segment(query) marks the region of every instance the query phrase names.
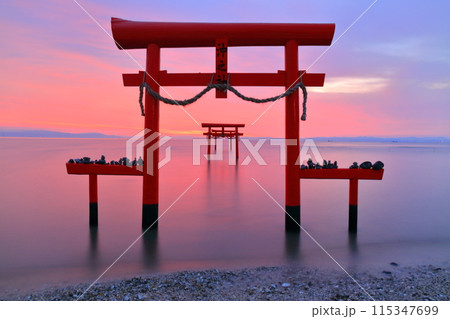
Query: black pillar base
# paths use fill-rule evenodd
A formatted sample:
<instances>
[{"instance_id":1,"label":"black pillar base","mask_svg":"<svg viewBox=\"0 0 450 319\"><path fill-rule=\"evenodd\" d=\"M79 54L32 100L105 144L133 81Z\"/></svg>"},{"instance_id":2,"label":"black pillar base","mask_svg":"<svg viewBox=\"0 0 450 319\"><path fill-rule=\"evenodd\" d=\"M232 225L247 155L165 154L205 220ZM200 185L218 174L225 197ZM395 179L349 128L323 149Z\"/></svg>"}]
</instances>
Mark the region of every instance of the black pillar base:
<instances>
[{"instance_id":1,"label":"black pillar base","mask_svg":"<svg viewBox=\"0 0 450 319\"><path fill-rule=\"evenodd\" d=\"M285 220L285 230L288 231L296 231L296 232L300 231L300 226L298 225L301 225L300 218L300 205L298 206L285 206L286 211Z\"/></svg>"},{"instance_id":2,"label":"black pillar base","mask_svg":"<svg viewBox=\"0 0 450 319\"><path fill-rule=\"evenodd\" d=\"M98 226L98 203L94 202L96 203L89 203L89 226Z\"/></svg>"},{"instance_id":3,"label":"black pillar base","mask_svg":"<svg viewBox=\"0 0 450 319\"><path fill-rule=\"evenodd\" d=\"M358 215L357 210L358 206L356 205L349 205L349 218L348 231L352 233L356 233L357 231L357 223Z\"/></svg>"},{"instance_id":4,"label":"black pillar base","mask_svg":"<svg viewBox=\"0 0 450 319\"><path fill-rule=\"evenodd\" d=\"M157 223L158 217L158 204L143 204L142 217L142 228L145 229L150 228L148 227L152 226L152 229L156 229L158 226L158 221Z\"/></svg>"}]
</instances>

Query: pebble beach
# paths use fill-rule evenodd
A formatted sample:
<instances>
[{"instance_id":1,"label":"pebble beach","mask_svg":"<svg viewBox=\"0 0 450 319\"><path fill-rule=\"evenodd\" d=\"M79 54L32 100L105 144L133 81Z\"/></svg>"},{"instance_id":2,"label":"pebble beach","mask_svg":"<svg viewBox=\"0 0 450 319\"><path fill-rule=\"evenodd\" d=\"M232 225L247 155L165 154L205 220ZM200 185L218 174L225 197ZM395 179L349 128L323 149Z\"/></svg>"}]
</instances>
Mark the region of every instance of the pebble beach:
<instances>
[{"instance_id":1,"label":"pebble beach","mask_svg":"<svg viewBox=\"0 0 450 319\"><path fill-rule=\"evenodd\" d=\"M365 300L388 301L400 300L407 301L441 301L450 299L450 267L426 265L427 266L403 267L391 262L383 271L350 274L353 278L338 270L329 271L288 266L250 268L234 270L222 270L184 271L165 274L159 274L112 281L98 282L87 290L90 284L86 284L45 290L18 296L8 296L7 300L43 300L62 301L79 300L102 301L149 301L153 300L230 301L236 300L251 301L263 300L270 301L281 301L285 300L298 301L306 300L313 301Z\"/></svg>"}]
</instances>

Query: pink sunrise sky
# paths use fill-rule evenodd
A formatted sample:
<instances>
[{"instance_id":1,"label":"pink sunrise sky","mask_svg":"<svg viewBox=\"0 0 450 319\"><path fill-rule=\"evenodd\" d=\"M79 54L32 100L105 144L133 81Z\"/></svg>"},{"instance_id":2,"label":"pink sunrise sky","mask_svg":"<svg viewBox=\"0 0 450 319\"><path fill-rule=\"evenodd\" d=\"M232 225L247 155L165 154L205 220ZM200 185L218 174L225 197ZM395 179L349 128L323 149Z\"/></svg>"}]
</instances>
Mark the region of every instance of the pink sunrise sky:
<instances>
[{"instance_id":1,"label":"pink sunrise sky","mask_svg":"<svg viewBox=\"0 0 450 319\"><path fill-rule=\"evenodd\" d=\"M336 23L334 41L375 1L300 1L296 0L264 1L75 1L7 1L0 3L1 64L0 93L0 129L20 128L53 130L78 133L87 132L121 135L131 135L143 128L143 122L137 101L138 89L123 86L121 73L136 73L140 68L125 52L118 50L111 38L110 20L111 16L138 21L194 22L239 22ZM405 0L393 1L380 0L310 68L309 72L326 73L325 87L309 89L307 122L301 122L301 137L336 136L450 136L449 104L450 80L449 1L426 2ZM199 122L219 122L246 123L245 135L282 137L284 130L284 101L278 101L256 124L251 125L269 104L260 105L242 101L229 92L229 99L217 99L211 91L203 99L185 109ZM229 49L229 72L275 72L284 68L282 47L233 48ZM214 72L214 49L204 49L162 49L161 68L172 72ZM200 133L201 128L179 108L161 103L161 132L172 135ZM307 69L327 47L300 47L300 69ZM263 98L282 93L282 88L255 88L243 87L238 89L247 95ZM190 98L203 88L166 87L166 91L176 99ZM131 50L127 52L144 66L144 50ZM104 32L80 7L77 2L89 12L109 34Z\"/></svg>"}]
</instances>

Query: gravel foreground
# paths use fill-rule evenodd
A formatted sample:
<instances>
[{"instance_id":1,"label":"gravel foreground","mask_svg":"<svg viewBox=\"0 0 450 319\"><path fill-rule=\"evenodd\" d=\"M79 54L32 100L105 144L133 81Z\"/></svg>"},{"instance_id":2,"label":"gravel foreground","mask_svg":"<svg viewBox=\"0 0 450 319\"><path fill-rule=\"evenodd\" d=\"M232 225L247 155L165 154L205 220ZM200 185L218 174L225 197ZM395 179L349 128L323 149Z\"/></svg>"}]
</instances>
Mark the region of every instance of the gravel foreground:
<instances>
[{"instance_id":1,"label":"gravel foreground","mask_svg":"<svg viewBox=\"0 0 450 319\"><path fill-rule=\"evenodd\" d=\"M238 300L291 300L295 301L302 300L372 300L371 297L377 301L402 300L449 300L450 292L449 278L450 267L421 266L417 267L401 267L392 262L386 269L377 273L363 273L352 275L361 285L365 291L343 272L289 267L264 267L226 271L224 270L186 271L98 283L85 292L89 285L80 285L43 291L15 298L15 300L86 300L109 301L156 300L215 300L219 301Z\"/></svg>"}]
</instances>

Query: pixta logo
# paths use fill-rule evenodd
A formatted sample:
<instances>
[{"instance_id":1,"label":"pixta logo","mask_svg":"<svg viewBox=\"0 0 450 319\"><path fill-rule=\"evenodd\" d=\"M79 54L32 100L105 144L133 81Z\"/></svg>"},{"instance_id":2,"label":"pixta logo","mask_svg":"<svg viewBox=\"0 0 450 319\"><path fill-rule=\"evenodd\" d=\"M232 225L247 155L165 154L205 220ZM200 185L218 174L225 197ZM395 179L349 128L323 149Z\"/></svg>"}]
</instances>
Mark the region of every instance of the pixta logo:
<instances>
[{"instance_id":1,"label":"pixta logo","mask_svg":"<svg viewBox=\"0 0 450 319\"><path fill-rule=\"evenodd\" d=\"M158 159L154 156L156 150L161 148L172 138L164 135L158 132L153 132L149 129L144 129L127 140L126 145L127 166L131 166L143 172L145 165L146 167L146 173L150 175L154 175L154 161ZM171 161L171 146L165 146L165 155L158 163L157 168L159 169ZM148 161L147 165L143 162L144 154L144 148L146 151L146 160ZM132 157L135 160L131 161Z\"/></svg>"},{"instance_id":2,"label":"pixta logo","mask_svg":"<svg viewBox=\"0 0 450 319\"><path fill-rule=\"evenodd\" d=\"M297 145L297 139L271 139L263 138L250 140L250 139L243 138L239 140L243 144L245 152L248 154L241 163L237 163L235 152L235 143L230 141L230 150L228 153L228 165L240 165L244 166L249 165L250 162L255 161L257 165L265 166L267 163L260 151L264 145L270 145L270 147L279 147L279 164L283 166L287 165L287 160L286 155L288 146L293 146ZM193 159L192 164L195 166L200 165L202 156L209 161L220 161L224 160L224 152L225 148L221 139L216 141L214 145L209 144L212 142L205 139L193 139ZM300 151L296 159L295 165L307 164L306 163L308 159L312 159L318 163L322 163L323 159L313 139L306 139L301 146ZM201 148L208 145L211 149L211 154L203 154Z\"/></svg>"}]
</instances>

